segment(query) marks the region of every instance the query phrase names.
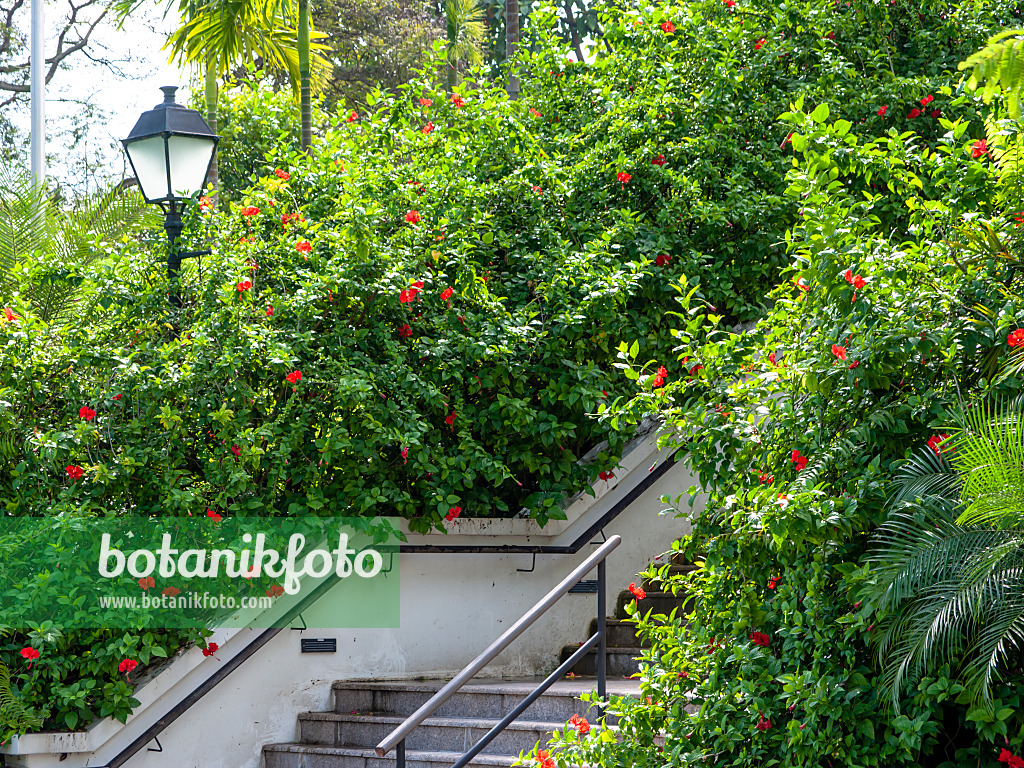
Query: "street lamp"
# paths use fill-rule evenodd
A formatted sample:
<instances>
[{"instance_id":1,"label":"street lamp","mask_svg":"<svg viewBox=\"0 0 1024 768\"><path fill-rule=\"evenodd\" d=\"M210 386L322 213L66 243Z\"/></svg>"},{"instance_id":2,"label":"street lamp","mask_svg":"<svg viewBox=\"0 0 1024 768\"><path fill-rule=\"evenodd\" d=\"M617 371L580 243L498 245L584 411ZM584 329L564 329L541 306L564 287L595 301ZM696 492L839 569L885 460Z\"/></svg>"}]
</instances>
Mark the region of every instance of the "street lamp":
<instances>
[{"instance_id":1,"label":"street lamp","mask_svg":"<svg viewBox=\"0 0 1024 768\"><path fill-rule=\"evenodd\" d=\"M178 243L183 227L182 214L185 202L202 190L219 140L199 112L177 104L174 97L177 86L165 86L160 89L164 94L164 102L142 114L127 138L122 143L147 203L160 205L165 214L164 227L169 241L168 276L171 283L171 302L175 307L181 304L177 281L182 259L200 255L207 252L181 252Z\"/></svg>"}]
</instances>

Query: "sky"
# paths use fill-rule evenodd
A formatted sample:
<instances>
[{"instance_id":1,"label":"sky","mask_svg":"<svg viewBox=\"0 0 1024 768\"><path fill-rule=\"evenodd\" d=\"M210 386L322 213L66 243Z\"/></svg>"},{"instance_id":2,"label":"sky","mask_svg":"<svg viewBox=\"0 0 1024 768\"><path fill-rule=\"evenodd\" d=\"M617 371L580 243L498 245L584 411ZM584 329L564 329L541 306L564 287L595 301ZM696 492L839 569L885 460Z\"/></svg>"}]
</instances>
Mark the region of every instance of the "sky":
<instances>
[{"instance_id":1,"label":"sky","mask_svg":"<svg viewBox=\"0 0 1024 768\"><path fill-rule=\"evenodd\" d=\"M81 191L95 184L96 177L111 176L120 178L125 164L118 140L127 136L139 115L162 101L161 85L179 85L178 102L188 103L191 73L168 63L167 52L161 49L176 19L171 16L164 20L162 8L148 1L127 20L122 31L104 20L91 36L88 57L79 52L65 60L65 68L56 74L47 88L45 106L47 134L48 175ZM52 55L63 12L61 3L47 2L45 22L47 55ZM24 136L29 136L30 112L27 102L10 116ZM73 154L68 148L70 140L65 131L77 129L85 136ZM82 170L89 157L101 164L91 176ZM104 59L111 62L109 66L90 59Z\"/></svg>"}]
</instances>

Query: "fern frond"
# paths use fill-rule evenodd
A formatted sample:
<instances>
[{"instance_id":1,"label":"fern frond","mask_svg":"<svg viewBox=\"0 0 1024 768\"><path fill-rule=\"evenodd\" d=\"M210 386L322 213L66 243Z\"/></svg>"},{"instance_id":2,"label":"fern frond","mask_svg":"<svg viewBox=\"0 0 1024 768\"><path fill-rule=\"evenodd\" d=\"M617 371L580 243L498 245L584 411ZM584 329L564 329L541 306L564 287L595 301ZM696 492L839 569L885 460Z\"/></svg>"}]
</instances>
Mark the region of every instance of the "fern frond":
<instances>
[{"instance_id":1,"label":"fern frond","mask_svg":"<svg viewBox=\"0 0 1024 768\"><path fill-rule=\"evenodd\" d=\"M30 712L13 693L10 669L0 661L0 725L19 733L23 733L33 730L42 729L43 721Z\"/></svg>"}]
</instances>

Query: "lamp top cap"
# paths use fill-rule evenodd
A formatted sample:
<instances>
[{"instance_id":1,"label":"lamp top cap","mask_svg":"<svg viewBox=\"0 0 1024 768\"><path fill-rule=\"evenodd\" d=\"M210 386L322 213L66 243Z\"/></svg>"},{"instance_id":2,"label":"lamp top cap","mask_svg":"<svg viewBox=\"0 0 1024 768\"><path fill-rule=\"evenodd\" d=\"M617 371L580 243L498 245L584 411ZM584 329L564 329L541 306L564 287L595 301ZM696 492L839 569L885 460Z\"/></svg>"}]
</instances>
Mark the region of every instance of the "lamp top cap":
<instances>
[{"instance_id":1,"label":"lamp top cap","mask_svg":"<svg viewBox=\"0 0 1024 768\"><path fill-rule=\"evenodd\" d=\"M179 86L161 86L164 100L149 111L142 113L125 142L152 136L177 134L204 138L208 137L216 143L217 137L199 112L176 102L174 97Z\"/></svg>"},{"instance_id":2,"label":"lamp top cap","mask_svg":"<svg viewBox=\"0 0 1024 768\"><path fill-rule=\"evenodd\" d=\"M165 105L176 104L175 99L175 94L179 86L161 86L160 89L164 95L164 100L161 104Z\"/></svg>"}]
</instances>

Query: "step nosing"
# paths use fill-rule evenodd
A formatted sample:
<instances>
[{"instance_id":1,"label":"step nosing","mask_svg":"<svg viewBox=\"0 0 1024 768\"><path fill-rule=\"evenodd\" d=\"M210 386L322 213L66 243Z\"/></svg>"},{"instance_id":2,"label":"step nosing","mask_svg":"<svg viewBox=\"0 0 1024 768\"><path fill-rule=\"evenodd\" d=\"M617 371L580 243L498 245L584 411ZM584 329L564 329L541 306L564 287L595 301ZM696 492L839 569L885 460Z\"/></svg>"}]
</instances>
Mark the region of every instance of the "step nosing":
<instances>
[{"instance_id":1,"label":"step nosing","mask_svg":"<svg viewBox=\"0 0 1024 768\"><path fill-rule=\"evenodd\" d=\"M407 720L408 716L389 714L372 714L325 712L305 712L298 715L299 719L311 722L340 722L388 724L399 725ZM500 718L438 717L427 717L420 726L471 728L491 728L499 722ZM507 726L505 730L542 731L546 732L564 727L566 721L539 721L515 720Z\"/></svg>"},{"instance_id":2,"label":"step nosing","mask_svg":"<svg viewBox=\"0 0 1024 768\"><path fill-rule=\"evenodd\" d=\"M379 759L374 749L367 747L343 747L298 743L278 743L265 745L263 750L271 752L333 756L369 757ZM463 756L464 752L406 749L407 762L415 760L434 762L444 762L453 763ZM482 753L473 758L470 764L510 765L518 759L518 755L506 755Z\"/></svg>"}]
</instances>

